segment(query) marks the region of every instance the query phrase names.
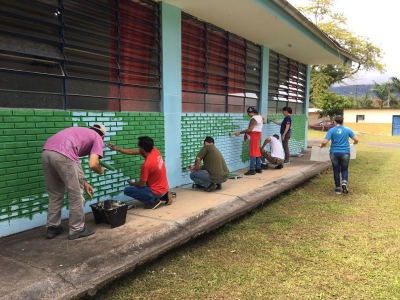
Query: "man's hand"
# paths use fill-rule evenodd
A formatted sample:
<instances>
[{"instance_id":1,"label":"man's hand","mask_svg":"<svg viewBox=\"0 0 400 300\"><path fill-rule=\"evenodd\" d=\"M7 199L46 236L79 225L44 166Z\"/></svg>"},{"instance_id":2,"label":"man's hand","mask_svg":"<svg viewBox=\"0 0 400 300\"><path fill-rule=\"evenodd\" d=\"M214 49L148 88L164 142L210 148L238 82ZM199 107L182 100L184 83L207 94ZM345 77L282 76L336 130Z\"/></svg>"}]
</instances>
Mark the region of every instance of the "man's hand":
<instances>
[{"instance_id":1,"label":"man's hand","mask_svg":"<svg viewBox=\"0 0 400 300\"><path fill-rule=\"evenodd\" d=\"M195 171L195 167L191 165L189 165L188 168L190 172L194 172Z\"/></svg>"},{"instance_id":2,"label":"man's hand","mask_svg":"<svg viewBox=\"0 0 400 300\"><path fill-rule=\"evenodd\" d=\"M282 141L286 140L285 139L285 134L283 134L282 137Z\"/></svg>"},{"instance_id":3,"label":"man's hand","mask_svg":"<svg viewBox=\"0 0 400 300\"><path fill-rule=\"evenodd\" d=\"M116 146L114 144L110 143L107 145L109 149L114 150L115 150Z\"/></svg>"},{"instance_id":4,"label":"man's hand","mask_svg":"<svg viewBox=\"0 0 400 300\"><path fill-rule=\"evenodd\" d=\"M84 182L84 187L87 194L90 198L94 197L92 196L94 192L94 190L92 186L85 181ZM104 169L103 167L103 171L104 173Z\"/></svg>"},{"instance_id":5,"label":"man's hand","mask_svg":"<svg viewBox=\"0 0 400 300\"><path fill-rule=\"evenodd\" d=\"M97 174L101 175L104 174L105 168L103 167L101 167L100 172Z\"/></svg>"},{"instance_id":6,"label":"man's hand","mask_svg":"<svg viewBox=\"0 0 400 300\"><path fill-rule=\"evenodd\" d=\"M238 136L242 133L238 132L235 132L234 135L236 136Z\"/></svg>"}]
</instances>

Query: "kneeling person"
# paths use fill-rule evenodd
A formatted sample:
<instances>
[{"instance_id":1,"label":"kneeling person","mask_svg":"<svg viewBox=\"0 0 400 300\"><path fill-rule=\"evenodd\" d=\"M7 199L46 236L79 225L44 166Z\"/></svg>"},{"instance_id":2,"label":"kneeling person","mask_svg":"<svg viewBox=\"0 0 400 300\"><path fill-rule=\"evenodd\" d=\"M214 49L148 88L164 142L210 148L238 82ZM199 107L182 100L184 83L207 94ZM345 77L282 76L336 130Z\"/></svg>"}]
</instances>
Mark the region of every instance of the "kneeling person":
<instances>
[{"instance_id":1,"label":"kneeling person","mask_svg":"<svg viewBox=\"0 0 400 300\"><path fill-rule=\"evenodd\" d=\"M285 155L281 144L279 141L279 137L276 133L274 135L267 138L264 142L261 148L261 152L262 156L261 159L265 164L265 159L267 159L270 163L278 165L274 169L279 169L283 168L284 159ZM271 152L264 150L264 147L270 142L270 146Z\"/></svg>"},{"instance_id":2,"label":"kneeling person","mask_svg":"<svg viewBox=\"0 0 400 300\"><path fill-rule=\"evenodd\" d=\"M215 147L214 143L214 139L211 137L207 137L204 141L204 146L197 155L194 166L189 166L189 170L191 171L190 178L197 184L203 186L205 191L210 192L216 189L221 187L221 183L225 182L229 177L229 171L224 159L220 151ZM201 160L203 160L203 164L201 167L200 164Z\"/></svg>"},{"instance_id":3,"label":"kneeling person","mask_svg":"<svg viewBox=\"0 0 400 300\"><path fill-rule=\"evenodd\" d=\"M154 146L153 139L147 136L138 137L138 149L128 149L118 148L111 144L108 145L110 149L114 150L121 153L130 155L139 154L143 156L145 160L141 167L140 182L133 182L130 180L127 181L130 186L124 189L124 194L142 202L145 209L156 209L163 201L166 205L170 205L173 201L171 192L168 192L169 188L166 172L166 168L160 152Z\"/></svg>"}]
</instances>

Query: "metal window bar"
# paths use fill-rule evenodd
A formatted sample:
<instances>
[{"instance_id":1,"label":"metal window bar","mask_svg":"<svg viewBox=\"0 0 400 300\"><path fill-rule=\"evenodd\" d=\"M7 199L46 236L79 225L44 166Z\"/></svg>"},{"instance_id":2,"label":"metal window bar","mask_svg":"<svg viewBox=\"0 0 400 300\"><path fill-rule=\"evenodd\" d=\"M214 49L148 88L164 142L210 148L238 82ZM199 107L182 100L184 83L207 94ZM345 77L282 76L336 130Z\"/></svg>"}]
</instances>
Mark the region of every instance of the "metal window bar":
<instances>
[{"instance_id":1,"label":"metal window bar","mask_svg":"<svg viewBox=\"0 0 400 300\"><path fill-rule=\"evenodd\" d=\"M186 95L190 93L202 95L202 111L194 110L197 112L207 112L207 104L214 104L212 103L207 103L207 95L216 95L225 97L225 112L230 111L230 107L236 111L233 107L237 107L237 105L230 104L229 98L243 99L242 110L244 113L246 103L252 99L258 101L260 92L261 76L260 70L261 66L261 46L237 36L213 25L199 20L183 12L182 17L182 81L183 85L182 92ZM229 93L231 88L234 90L242 90L244 94L240 96ZM191 100L186 101L183 96L183 105L193 103ZM200 84L204 84L204 91L198 91ZM190 82L195 85L189 86ZM216 106L221 104L214 103ZM204 74L203 78L200 74Z\"/></svg>"},{"instance_id":2,"label":"metal window bar","mask_svg":"<svg viewBox=\"0 0 400 300\"><path fill-rule=\"evenodd\" d=\"M101 97L91 92L79 94L68 90L67 79L76 79L74 85L81 80L81 86L87 82L103 82L111 84L116 81L118 85L118 100L127 99L138 99L138 95L130 93L129 98L121 98L121 86L132 87L139 87L148 89L147 95L156 95L149 90L158 90L157 101L160 101L159 92L161 87L160 54L159 5L152 1L143 0L129 1L98 1L56 0L54 5L36 0L24 0L16 2L1 1L0 15L6 16L0 22L6 22L7 26L0 26L0 34L20 38L19 43L26 44L16 50L0 43L0 55L12 55L43 64L60 64L61 75L38 72L13 68L4 68L0 67L1 73L25 74L42 78L59 78L62 82L62 92L52 94L63 95L63 109L68 109L68 96ZM5 84L0 83L0 92L18 92L27 93L29 90L9 90ZM31 52L27 41L34 41L44 49ZM139 57L135 56L134 52L126 53L121 53L121 45L139 53L147 53ZM75 70L86 70L84 76L79 76L79 72L73 76L68 74L71 67ZM32 23L38 24L39 30L50 29L45 35L35 31L35 27L29 25ZM95 43L89 43L78 37L81 35L90 37ZM78 23L82 19L89 20L83 27L70 22ZM124 18L124 24L132 24L133 29L120 24L119 18ZM102 98L113 100L116 96L105 93ZM95 42L102 45L105 40L109 41L106 47L96 47ZM125 29L125 34L130 40L122 38L120 34L121 29ZM125 83L121 78L122 71L129 80ZM51 94L50 92L30 91L39 94ZM48 51L59 48L57 55ZM94 72L104 74L99 77L93 76ZM75 35L77 43L68 39ZM110 34L104 34L105 30L110 30ZM131 10L122 9L120 5ZM138 11L138 15L130 13ZM153 101L153 98L143 100ZM18 26L11 25L18 22ZM139 39L133 35L140 35ZM69 23L66 25L66 16ZM122 66L121 61L126 62Z\"/></svg>"},{"instance_id":3,"label":"metal window bar","mask_svg":"<svg viewBox=\"0 0 400 300\"><path fill-rule=\"evenodd\" d=\"M284 105L290 105L290 103L302 103L305 101L306 87L306 67L305 65L284 56L271 50L270 55L269 85L269 90L268 99L272 101L285 102L287 103ZM278 108L281 104L277 103Z\"/></svg>"}]
</instances>

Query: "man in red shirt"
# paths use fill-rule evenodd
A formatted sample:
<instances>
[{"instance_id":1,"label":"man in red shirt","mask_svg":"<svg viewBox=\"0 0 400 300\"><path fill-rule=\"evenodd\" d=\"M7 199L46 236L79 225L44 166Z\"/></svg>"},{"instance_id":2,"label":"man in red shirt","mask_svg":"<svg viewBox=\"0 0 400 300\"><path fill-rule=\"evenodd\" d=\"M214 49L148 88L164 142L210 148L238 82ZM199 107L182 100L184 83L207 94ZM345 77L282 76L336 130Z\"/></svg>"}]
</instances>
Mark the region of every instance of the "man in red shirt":
<instances>
[{"instance_id":1,"label":"man in red shirt","mask_svg":"<svg viewBox=\"0 0 400 300\"><path fill-rule=\"evenodd\" d=\"M145 159L145 160L141 167L141 171L140 180L137 182L127 181L130 186L124 189L124 194L142 202L145 209L155 209L163 202L167 205L173 204L172 193L168 192L169 188L166 173L165 165L160 152L154 146L153 139L147 136L138 137L138 149L128 149L118 148L111 144L108 145L109 148L118 152L129 155L141 154Z\"/></svg>"}]
</instances>

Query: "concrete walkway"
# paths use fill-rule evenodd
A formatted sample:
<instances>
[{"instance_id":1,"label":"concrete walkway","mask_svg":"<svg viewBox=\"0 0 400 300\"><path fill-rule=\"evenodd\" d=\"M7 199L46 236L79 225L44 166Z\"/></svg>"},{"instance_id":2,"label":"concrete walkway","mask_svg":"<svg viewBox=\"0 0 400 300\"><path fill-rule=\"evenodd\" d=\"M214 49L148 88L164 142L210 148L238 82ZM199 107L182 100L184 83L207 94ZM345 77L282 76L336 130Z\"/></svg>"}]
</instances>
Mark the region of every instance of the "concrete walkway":
<instances>
[{"instance_id":1,"label":"concrete walkway","mask_svg":"<svg viewBox=\"0 0 400 300\"><path fill-rule=\"evenodd\" d=\"M86 227L95 229L96 233L92 236L72 241L68 240L68 220L63 220L64 233L49 241L45 237L45 226L0 239L0 299L77 299L86 294L94 295L98 289L116 278L134 270L138 266L190 240L199 235L210 231L248 212L279 194L303 182L329 167L331 163L310 161L310 151L306 151L303 157L293 157L290 164L279 170L269 169L260 174L237 179L230 179L222 185L222 189L209 193L205 192L201 189L192 189L191 184L172 190L178 194L171 206L160 206L155 210L144 210L139 201L136 208L129 209L125 225L112 229L106 224L95 225L92 213L86 215ZM242 175L247 169L234 172Z\"/></svg>"}]
</instances>

